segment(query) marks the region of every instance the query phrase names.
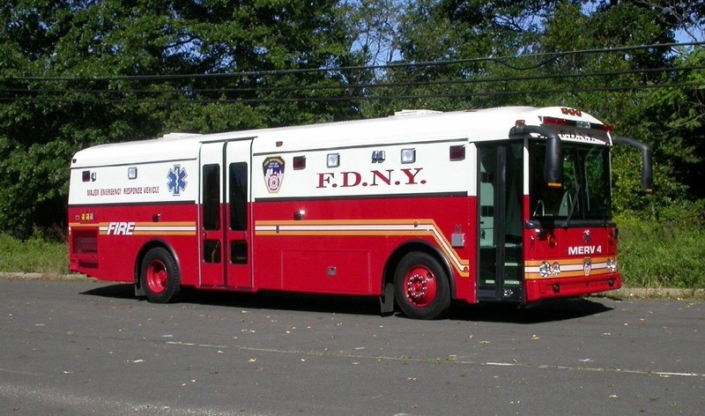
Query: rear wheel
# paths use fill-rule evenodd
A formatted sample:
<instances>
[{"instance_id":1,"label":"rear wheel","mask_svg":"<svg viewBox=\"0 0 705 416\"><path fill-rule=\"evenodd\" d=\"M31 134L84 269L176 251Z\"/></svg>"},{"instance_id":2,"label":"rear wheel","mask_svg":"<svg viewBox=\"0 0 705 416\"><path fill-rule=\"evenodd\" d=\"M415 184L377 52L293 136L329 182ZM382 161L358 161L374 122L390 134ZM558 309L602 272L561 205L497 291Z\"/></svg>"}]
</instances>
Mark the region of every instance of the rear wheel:
<instances>
[{"instance_id":1,"label":"rear wheel","mask_svg":"<svg viewBox=\"0 0 705 416\"><path fill-rule=\"evenodd\" d=\"M157 303L166 303L176 300L181 290L179 268L174 258L169 251L161 247L156 247L147 252L143 259L141 267L140 282L147 298L150 302Z\"/></svg>"},{"instance_id":2,"label":"rear wheel","mask_svg":"<svg viewBox=\"0 0 705 416\"><path fill-rule=\"evenodd\" d=\"M438 262L430 255L420 252L413 252L406 255L399 264L395 273L395 297L400 308L406 316L416 319L435 319L444 315L450 309L450 289L447 275Z\"/></svg>"}]
</instances>

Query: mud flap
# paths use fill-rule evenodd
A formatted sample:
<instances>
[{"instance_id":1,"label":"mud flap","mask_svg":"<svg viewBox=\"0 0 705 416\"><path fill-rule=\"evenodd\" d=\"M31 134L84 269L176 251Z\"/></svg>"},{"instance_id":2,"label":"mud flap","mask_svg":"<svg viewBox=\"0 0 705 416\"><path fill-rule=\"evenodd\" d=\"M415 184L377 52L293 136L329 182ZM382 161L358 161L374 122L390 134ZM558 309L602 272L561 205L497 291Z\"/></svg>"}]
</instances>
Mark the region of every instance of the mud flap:
<instances>
[{"instance_id":1,"label":"mud flap","mask_svg":"<svg viewBox=\"0 0 705 416\"><path fill-rule=\"evenodd\" d=\"M134 283L135 296L138 297L145 297L146 295L145 291L144 290L139 283L139 281L138 281Z\"/></svg>"},{"instance_id":2,"label":"mud flap","mask_svg":"<svg viewBox=\"0 0 705 416\"><path fill-rule=\"evenodd\" d=\"M394 310L395 297L394 294L394 283L390 282L385 283L383 295L379 297L380 301L381 315L385 316L393 314Z\"/></svg>"}]
</instances>

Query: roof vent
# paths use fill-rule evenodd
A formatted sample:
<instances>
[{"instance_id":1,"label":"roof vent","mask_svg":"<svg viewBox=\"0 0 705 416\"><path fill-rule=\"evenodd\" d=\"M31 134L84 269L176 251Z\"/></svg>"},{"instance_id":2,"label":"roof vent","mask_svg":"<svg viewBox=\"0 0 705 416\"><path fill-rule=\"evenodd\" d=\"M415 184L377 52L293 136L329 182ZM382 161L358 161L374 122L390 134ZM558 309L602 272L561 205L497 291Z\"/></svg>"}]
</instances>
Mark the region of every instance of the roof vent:
<instances>
[{"instance_id":1,"label":"roof vent","mask_svg":"<svg viewBox=\"0 0 705 416\"><path fill-rule=\"evenodd\" d=\"M201 136L201 134L192 133L176 132L171 132L173 133L168 133L160 137L160 139L175 139L189 137Z\"/></svg>"},{"instance_id":2,"label":"roof vent","mask_svg":"<svg viewBox=\"0 0 705 416\"><path fill-rule=\"evenodd\" d=\"M442 111L431 110L425 109L406 109L399 111L395 112L393 116L396 117L403 117L416 116L442 113Z\"/></svg>"}]
</instances>

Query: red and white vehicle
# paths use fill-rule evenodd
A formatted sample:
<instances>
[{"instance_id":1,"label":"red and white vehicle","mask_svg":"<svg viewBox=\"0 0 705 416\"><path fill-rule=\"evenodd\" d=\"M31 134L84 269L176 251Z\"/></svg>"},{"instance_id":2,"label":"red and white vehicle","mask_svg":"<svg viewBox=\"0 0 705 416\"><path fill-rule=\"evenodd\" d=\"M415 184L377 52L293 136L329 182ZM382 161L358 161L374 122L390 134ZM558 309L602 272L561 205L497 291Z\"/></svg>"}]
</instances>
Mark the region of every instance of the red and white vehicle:
<instances>
[{"instance_id":1,"label":"red and white vehicle","mask_svg":"<svg viewBox=\"0 0 705 416\"><path fill-rule=\"evenodd\" d=\"M157 139L92 147L78 152L71 162L69 209L70 269L102 280L134 283L137 295L158 303L174 300L182 287L251 292L264 290L380 297L383 314L394 311L395 303L406 316L431 319L446 313L452 299L472 303L487 301L525 304L547 298L577 296L619 288L622 282L617 266L617 231L610 212L610 147L619 141L640 148L643 156L642 185L651 189L651 150L634 139L612 137L610 127L584 112L569 108L510 107L458 112L407 111L379 119L203 135L174 133Z\"/></svg>"}]
</instances>

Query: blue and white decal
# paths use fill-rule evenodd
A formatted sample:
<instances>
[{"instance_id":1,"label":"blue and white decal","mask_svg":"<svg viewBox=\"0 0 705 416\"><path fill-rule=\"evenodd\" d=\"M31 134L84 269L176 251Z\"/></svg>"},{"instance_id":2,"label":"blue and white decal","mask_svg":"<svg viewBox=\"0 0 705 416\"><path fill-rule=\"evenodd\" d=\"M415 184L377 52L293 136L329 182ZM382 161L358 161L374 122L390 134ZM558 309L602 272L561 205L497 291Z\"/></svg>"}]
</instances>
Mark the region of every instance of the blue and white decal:
<instances>
[{"instance_id":1,"label":"blue and white decal","mask_svg":"<svg viewBox=\"0 0 705 416\"><path fill-rule=\"evenodd\" d=\"M167 183L169 190L173 196L180 196L181 192L185 190L187 183L186 179L188 176L185 168L182 168L180 164L174 164L174 168L170 169L167 175L168 182Z\"/></svg>"}]
</instances>

